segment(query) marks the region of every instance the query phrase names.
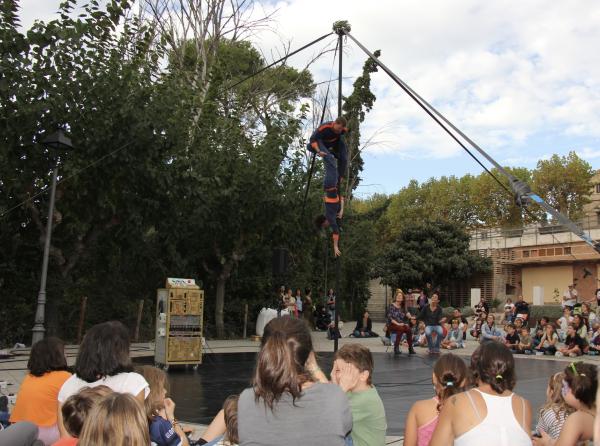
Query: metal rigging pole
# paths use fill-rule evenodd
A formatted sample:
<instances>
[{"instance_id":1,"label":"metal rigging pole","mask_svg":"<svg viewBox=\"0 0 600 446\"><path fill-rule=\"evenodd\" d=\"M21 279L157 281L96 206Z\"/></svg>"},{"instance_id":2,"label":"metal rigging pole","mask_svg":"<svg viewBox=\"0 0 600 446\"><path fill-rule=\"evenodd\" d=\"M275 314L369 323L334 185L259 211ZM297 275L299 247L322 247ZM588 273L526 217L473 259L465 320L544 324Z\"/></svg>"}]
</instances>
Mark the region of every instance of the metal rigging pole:
<instances>
[{"instance_id":1,"label":"metal rigging pole","mask_svg":"<svg viewBox=\"0 0 600 446\"><path fill-rule=\"evenodd\" d=\"M336 21L333 25L334 32L338 34L338 56L339 60L338 79L338 117L342 117L342 83L343 61L342 57L343 53L343 38L345 34L350 32L351 28L347 21ZM340 304L340 299L341 259L341 255L335 259L336 273L335 299L334 322L334 352L336 352L338 348L339 316ZM340 189L342 185L338 184L338 197L342 200Z\"/></svg>"}]
</instances>

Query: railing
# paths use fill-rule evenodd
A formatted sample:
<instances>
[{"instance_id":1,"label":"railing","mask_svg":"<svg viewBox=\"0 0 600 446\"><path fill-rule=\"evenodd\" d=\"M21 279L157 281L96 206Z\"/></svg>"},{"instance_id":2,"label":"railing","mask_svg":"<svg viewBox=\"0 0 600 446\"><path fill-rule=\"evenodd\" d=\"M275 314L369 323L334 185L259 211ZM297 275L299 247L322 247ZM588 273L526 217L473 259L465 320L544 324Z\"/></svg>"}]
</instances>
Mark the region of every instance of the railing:
<instances>
[{"instance_id":1,"label":"railing","mask_svg":"<svg viewBox=\"0 0 600 446\"><path fill-rule=\"evenodd\" d=\"M519 238L528 236L532 236L564 233L569 231L564 225L546 224L533 224L517 228L478 228L470 231L471 241L483 240L488 241L492 239L504 238L508 239L513 238ZM600 221L595 217L588 218L575 222L582 230L587 231L595 229L600 229Z\"/></svg>"}]
</instances>

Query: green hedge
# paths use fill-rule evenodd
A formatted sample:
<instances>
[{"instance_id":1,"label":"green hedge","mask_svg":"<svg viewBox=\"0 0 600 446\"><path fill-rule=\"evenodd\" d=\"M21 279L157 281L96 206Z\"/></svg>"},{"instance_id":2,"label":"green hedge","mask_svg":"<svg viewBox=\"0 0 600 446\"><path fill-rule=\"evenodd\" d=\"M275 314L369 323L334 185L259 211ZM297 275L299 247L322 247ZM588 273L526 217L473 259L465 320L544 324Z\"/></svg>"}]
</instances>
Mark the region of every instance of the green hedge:
<instances>
[{"instance_id":1,"label":"green hedge","mask_svg":"<svg viewBox=\"0 0 600 446\"><path fill-rule=\"evenodd\" d=\"M530 305L530 318L534 318L538 321L541 317L545 316L551 319L551 321L554 321L561 317L563 313L562 307L559 305Z\"/></svg>"},{"instance_id":2,"label":"green hedge","mask_svg":"<svg viewBox=\"0 0 600 446\"><path fill-rule=\"evenodd\" d=\"M461 308L461 310L462 316L467 317L474 315L474 309L471 307L463 307L465 308ZM448 318L451 317L455 307L448 306L450 307L445 307L441 310L443 310L443 316Z\"/></svg>"}]
</instances>

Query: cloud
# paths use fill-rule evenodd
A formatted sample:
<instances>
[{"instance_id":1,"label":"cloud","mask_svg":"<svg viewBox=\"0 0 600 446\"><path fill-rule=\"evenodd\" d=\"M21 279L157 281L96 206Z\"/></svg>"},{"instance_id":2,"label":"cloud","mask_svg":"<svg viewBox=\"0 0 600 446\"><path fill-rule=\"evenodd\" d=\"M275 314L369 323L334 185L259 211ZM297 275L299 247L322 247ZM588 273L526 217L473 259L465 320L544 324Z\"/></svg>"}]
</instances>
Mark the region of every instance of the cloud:
<instances>
[{"instance_id":1,"label":"cloud","mask_svg":"<svg viewBox=\"0 0 600 446\"><path fill-rule=\"evenodd\" d=\"M593 1L548 2L539 0L516 4L506 1L482 2L471 0L422 2L381 0L377 2L343 1L289 0L275 4L278 35L260 35L255 42L262 47L274 46L282 36L293 37L295 44L308 41L331 27L332 22L340 18L348 19L353 28L352 34L370 49L382 48L382 61L477 142L505 159L518 159L518 151L527 146L530 139L546 133L565 139L575 137L600 138L600 53L595 49L600 39L600 3ZM395 129L396 143L369 148L374 152L437 158L457 156L462 150L428 122L428 118L381 72L373 76L373 88L378 98L373 112L368 116L363 134L376 131L383 123L401 122ZM345 56L345 74L357 76L365 56L349 42ZM328 63L314 65L315 78L326 77ZM352 87L348 81L344 86L346 92Z\"/></svg>"}]
</instances>

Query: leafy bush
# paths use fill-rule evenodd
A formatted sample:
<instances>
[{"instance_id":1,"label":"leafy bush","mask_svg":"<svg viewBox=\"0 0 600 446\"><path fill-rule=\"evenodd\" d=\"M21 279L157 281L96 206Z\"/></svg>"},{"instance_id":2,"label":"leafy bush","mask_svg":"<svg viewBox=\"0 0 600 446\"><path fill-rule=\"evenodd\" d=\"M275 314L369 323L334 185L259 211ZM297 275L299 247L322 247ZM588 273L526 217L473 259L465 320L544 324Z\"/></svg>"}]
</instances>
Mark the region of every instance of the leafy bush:
<instances>
[{"instance_id":1,"label":"leafy bush","mask_svg":"<svg viewBox=\"0 0 600 446\"><path fill-rule=\"evenodd\" d=\"M561 305L530 305L530 318L534 318L538 321L541 317L545 316L549 318L553 321L561 317L563 312Z\"/></svg>"}]
</instances>

